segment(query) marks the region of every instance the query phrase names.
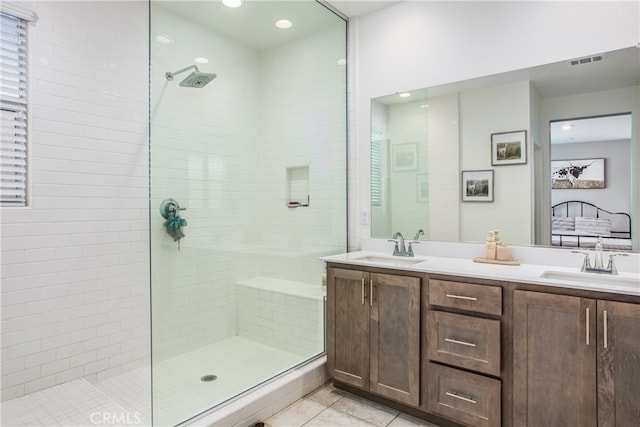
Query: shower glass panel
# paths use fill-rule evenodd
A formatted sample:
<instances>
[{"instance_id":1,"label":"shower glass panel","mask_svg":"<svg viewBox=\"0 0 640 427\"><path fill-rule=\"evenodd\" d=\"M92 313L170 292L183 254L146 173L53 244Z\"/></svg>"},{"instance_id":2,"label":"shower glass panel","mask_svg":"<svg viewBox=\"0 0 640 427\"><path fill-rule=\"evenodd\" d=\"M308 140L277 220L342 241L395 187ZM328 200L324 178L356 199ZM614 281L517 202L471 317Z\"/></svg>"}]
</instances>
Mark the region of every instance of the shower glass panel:
<instances>
[{"instance_id":1,"label":"shower glass panel","mask_svg":"<svg viewBox=\"0 0 640 427\"><path fill-rule=\"evenodd\" d=\"M346 251L346 21L315 1L245 1L240 8L227 8L219 1L150 1L151 58L150 71L151 106L150 158L152 337L154 425L176 425L248 391L262 383L324 352L323 264L318 257ZM277 28L274 23L284 17L294 24L288 29Z\"/></svg>"}]
</instances>

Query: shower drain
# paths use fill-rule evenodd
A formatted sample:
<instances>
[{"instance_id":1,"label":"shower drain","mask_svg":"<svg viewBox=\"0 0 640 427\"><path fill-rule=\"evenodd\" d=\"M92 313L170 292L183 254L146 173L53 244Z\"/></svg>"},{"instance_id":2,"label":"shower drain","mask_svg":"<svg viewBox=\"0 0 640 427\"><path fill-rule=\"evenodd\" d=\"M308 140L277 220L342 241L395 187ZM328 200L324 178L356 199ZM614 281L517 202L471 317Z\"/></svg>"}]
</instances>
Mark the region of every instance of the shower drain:
<instances>
[{"instance_id":1,"label":"shower drain","mask_svg":"<svg viewBox=\"0 0 640 427\"><path fill-rule=\"evenodd\" d=\"M209 374L211 375L205 375L200 378L201 381L206 382L211 382L216 380L217 378L217 376L215 375Z\"/></svg>"}]
</instances>

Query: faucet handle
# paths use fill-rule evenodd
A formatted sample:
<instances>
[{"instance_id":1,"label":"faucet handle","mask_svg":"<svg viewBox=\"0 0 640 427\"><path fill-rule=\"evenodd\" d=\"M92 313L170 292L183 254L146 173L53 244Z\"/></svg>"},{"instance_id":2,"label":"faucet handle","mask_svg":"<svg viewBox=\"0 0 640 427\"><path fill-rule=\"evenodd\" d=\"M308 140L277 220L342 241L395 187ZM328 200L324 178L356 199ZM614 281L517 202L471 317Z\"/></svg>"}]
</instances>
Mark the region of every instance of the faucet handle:
<instances>
[{"instance_id":1,"label":"faucet handle","mask_svg":"<svg viewBox=\"0 0 640 427\"><path fill-rule=\"evenodd\" d=\"M408 243L407 256L412 257L414 256L414 254L412 246L413 243L417 244L421 243L420 242L416 240L417 241L411 241Z\"/></svg>"},{"instance_id":2,"label":"faucet handle","mask_svg":"<svg viewBox=\"0 0 640 427\"><path fill-rule=\"evenodd\" d=\"M581 271L583 272L588 270L592 268L591 265L590 261L589 254L588 252L576 250L572 250L571 252L573 253L577 253L585 255L584 256L583 263L581 267Z\"/></svg>"},{"instance_id":3,"label":"faucet handle","mask_svg":"<svg viewBox=\"0 0 640 427\"><path fill-rule=\"evenodd\" d=\"M388 239L388 242L393 242L395 243L393 253L394 256L398 254L399 253L398 240L396 239Z\"/></svg>"},{"instance_id":4,"label":"faucet handle","mask_svg":"<svg viewBox=\"0 0 640 427\"><path fill-rule=\"evenodd\" d=\"M607 269L608 270L614 275L618 275L619 274L615 263L615 257L618 256L628 256L628 254L624 253L613 253L609 254L609 259Z\"/></svg>"}]
</instances>

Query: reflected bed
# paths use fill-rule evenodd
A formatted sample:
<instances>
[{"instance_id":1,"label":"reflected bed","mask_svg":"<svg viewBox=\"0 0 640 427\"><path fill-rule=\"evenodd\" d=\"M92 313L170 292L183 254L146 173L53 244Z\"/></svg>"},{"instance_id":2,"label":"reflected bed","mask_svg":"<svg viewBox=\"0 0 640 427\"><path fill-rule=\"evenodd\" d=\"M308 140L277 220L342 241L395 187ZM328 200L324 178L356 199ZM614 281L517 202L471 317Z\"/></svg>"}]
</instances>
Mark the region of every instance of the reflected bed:
<instances>
[{"instance_id":1,"label":"reflected bed","mask_svg":"<svg viewBox=\"0 0 640 427\"><path fill-rule=\"evenodd\" d=\"M598 236L602 236L604 249L627 251L632 250L631 229L631 219L629 213L619 212L610 212L588 202L578 201L565 201L552 206L552 246L583 248L594 248Z\"/></svg>"}]
</instances>

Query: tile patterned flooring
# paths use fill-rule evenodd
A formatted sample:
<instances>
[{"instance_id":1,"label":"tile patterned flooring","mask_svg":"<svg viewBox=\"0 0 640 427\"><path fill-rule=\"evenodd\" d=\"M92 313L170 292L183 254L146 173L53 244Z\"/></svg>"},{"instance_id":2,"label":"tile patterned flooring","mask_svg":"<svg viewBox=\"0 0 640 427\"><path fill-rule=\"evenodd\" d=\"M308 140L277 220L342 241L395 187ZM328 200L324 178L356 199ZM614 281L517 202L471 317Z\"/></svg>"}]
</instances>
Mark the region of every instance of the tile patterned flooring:
<instances>
[{"instance_id":1,"label":"tile patterned flooring","mask_svg":"<svg viewBox=\"0 0 640 427\"><path fill-rule=\"evenodd\" d=\"M302 356L280 350L239 337L232 337L226 340L197 349L156 363L153 387L154 405L154 425L163 427L175 425L253 386L271 378L274 374L285 371L303 360ZM147 426L151 424L151 369L147 366L93 384L83 379L78 379L10 400L3 401L0 406L0 426L5 427L76 427L95 426L104 427L128 425ZM216 374L219 378L214 382L203 383L200 379L205 374Z\"/></svg>"},{"instance_id":2,"label":"tile patterned flooring","mask_svg":"<svg viewBox=\"0 0 640 427\"><path fill-rule=\"evenodd\" d=\"M337 427L341 426L352 427L437 427L439 426L400 412L396 410L365 399L350 393L335 388L329 383L297 401L265 421L265 427Z\"/></svg>"},{"instance_id":3,"label":"tile patterned flooring","mask_svg":"<svg viewBox=\"0 0 640 427\"><path fill-rule=\"evenodd\" d=\"M146 368L96 384L79 379L2 403L2 426L10 427L57 426L150 426L150 370ZM439 427L432 424L336 388L329 383L312 392L266 420L265 425L270 427ZM195 387L171 383L171 393L165 389L163 393L156 389L156 402L161 409L170 397L174 400L173 405L165 405L172 411L158 411L155 425L160 426L173 425L183 420L185 414L193 414L194 410L203 408L196 396L209 402L215 399L215 393L211 394ZM180 378L184 378L186 365L198 384L202 366L196 361L198 354L191 354L189 360L181 360ZM169 369L165 374L173 371L174 365L170 363L162 368ZM120 419L103 419L114 414ZM210 356L210 351L202 354ZM175 413L188 410L192 412ZM203 427L196 422L194 426ZM181 398L176 402L176 395ZM224 370L216 372L229 373Z\"/></svg>"}]
</instances>

